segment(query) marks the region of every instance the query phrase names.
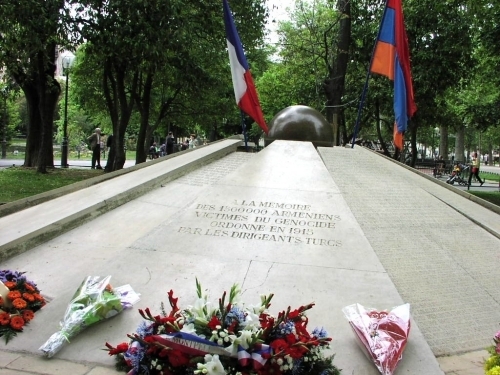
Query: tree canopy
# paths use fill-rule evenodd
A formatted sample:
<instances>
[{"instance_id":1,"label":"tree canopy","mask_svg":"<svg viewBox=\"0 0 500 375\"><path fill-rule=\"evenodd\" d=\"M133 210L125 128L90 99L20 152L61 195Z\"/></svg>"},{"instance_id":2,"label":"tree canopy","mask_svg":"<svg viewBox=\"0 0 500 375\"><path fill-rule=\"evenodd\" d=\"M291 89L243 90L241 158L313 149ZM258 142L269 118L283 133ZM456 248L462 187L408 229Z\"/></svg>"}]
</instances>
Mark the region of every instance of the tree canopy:
<instances>
[{"instance_id":1,"label":"tree canopy","mask_svg":"<svg viewBox=\"0 0 500 375\"><path fill-rule=\"evenodd\" d=\"M242 131L240 114L235 104L223 25L221 0L147 0L82 0L60 1L4 0L0 8L3 22L0 26L0 64L24 94L28 108L26 166L37 166L40 172L53 165L52 140L60 140L63 125L57 104L62 97L64 84L55 77L56 56L64 49L74 50L77 58L70 77L69 127L70 143L74 145L94 127L99 126L108 134L114 134L112 151L108 155L108 170L121 169L125 160L124 146L128 137L135 138L138 163L145 161L151 139L161 139L172 129L179 138L196 132L210 141ZM381 0L340 1L322 0L297 0L288 20L278 24L278 46L265 45L266 23L269 13L264 0L231 1L231 8L257 87L267 122L283 108L295 104L308 105L322 112L335 129L336 144L345 143L351 139L360 100L385 1ZM494 134L498 133L500 105L498 76L500 5L497 0L459 1L404 0L403 8L409 43L417 111L406 137L416 152L417 144L430 145L435 128L440 128L442 153L446 152L448 132L455 133L457 144L465 145L466 134L480 132L492 139L488 148L496 147ZM393 119L392 106L393 84L384 77L372 76L370 80L368 93L362 115L360 137L386 143L390 140ZM263 133L255 125L250 132L256 139Z\"/></svg>"}]
</instances>

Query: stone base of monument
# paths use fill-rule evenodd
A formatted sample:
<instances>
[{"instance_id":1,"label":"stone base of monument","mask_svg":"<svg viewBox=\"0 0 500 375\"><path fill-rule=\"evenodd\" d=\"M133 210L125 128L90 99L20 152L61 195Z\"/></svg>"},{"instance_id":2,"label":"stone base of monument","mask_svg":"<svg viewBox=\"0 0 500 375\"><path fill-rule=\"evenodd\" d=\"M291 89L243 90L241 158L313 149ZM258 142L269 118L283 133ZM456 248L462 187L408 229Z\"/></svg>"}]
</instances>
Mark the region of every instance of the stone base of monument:
<instances>
[{"instance_id":1,"label":"stone base of monument","mask_svg":"<svg viewBox=\"0 0 500 375\"><path fill-rule=\"evenodd\" d=\"M143 309L149 307L154 314L160 314L160 301L168 304L167 293L171 288L179 299L179 306L192 305L196 299L195 278L199 280L214 302L236 282L242 289L242 300L249 304L258 304L261 294L275 293L270 310L274 314L289 307L293 309L312 302L316 304L308 313L310 329L323 326L333 339L331 346L335 364L342 369L342 374L377 375L378 371L361 350L349 325L342 312L343 307L356 303L379 309L388 309L406 302L402 299L365 236L335 182L342 174L329 173L313 145L308 142L277 140L258 153L234 153L221 160L221 178L209 185L202 183L200 173L217 173L216 168L194 171L30 251L4 263L4 267L34 272L28 274L52 300L27 328L29 332L9 342L8 350L37 353L38 347L55 331L70 299L84 276L90 275L112 275L115 285L130 284L141 296L141 301L134 307ZM126 333L133 333L142 319L134 308L88 329L75 338L58 355L59 359L113 366L113 360L102 351L105 342L117 344L127 340ZM414 320L406 350L395 374L414 374L437 375L442 373L434 356ZM239 163L230 164L229 158L242 158Z\"/></svg>"},{"instance_id":2,"label":"stone base of monument","mask_svg":"<svg viewBox=\"0 0 500 375\"><path fill-rule=\"evenodd\" d=\"M346 374L378 374L376 368L365 356L357 344L353 333L341 310L345 306L355 303L380 309L388 309L409 301L403 301L381 264L312 144L308 142L282 141L276 140L246 163L214 185L205 189L180 214L135 243L133 247L164 254L171 272L191 283L196 276L212 291L226 291L234 281L242 285L244 301L251 303L261 294L275 293L272 308L279 309L294 308L312 302L317 304L309 313L310 327L324 326L333 338L332 351L336 353L335 362ZM397 374L441 374L438 364L416 324L413 322L409 341ZM188 264L203 262L203 272L195 274L189 270Z\"/></svg>"}]
</instances>

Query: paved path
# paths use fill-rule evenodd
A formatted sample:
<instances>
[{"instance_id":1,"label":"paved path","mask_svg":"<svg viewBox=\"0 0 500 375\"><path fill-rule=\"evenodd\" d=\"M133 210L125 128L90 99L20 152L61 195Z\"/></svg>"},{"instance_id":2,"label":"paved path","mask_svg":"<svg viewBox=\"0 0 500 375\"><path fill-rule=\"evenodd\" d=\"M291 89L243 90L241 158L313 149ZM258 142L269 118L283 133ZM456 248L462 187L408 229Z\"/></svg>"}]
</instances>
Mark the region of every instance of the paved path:
<instances>
[{"instance_id":1,"label":"paved path","mask_svg":"<svg viewBox=\"0 0 500 375\"><path fill-rule=\"evenodd\" d=\"M72 168L90 168L91 164L91 160L75 159L77 160L73 159L68 161L69 167ZM24 160L18 159L0 159L0 169L3 168L15 166L21 166L24 164ZM135 160L126 160L125 165L124 163L124 168L130 167L135 165ZM60 167L60 160L54 160L55 168ZM104 167L107 163L103 160L102 166Z\"/></svg>"},{"instance_id":2,"label":"paved path","mask_svg":"<svg viewBox=\"0 0 500 375\"><path fill-rule=\"evenodd\" d=\"M357 153L350 149L336 148L330 149L324 148L319 151L326 165L383 265L404 299L411 302L413 315L436 356L474 352L477 357L471 362L480 362L485 353L480 350L490 345L493 334L497 331L500 320L500 290L495 276L500 256L500 216L452 192L453 191L415 173L395 166L393 162L384 158L374 158L370 151L359 149ZM475 221L494 231L497 237L477 226Z\"/></svg>"},{"instance_id":3,"label":"paved path","mask_svg":"<svg viewBox=\"0 0 500 375\"><path fill-rule=\"evenodd\" d=\"M488 345L500 322L499 293L495 277L500 249L499 239L473 223L471 219L500 234L499 216L444 187L396 165L392 162L360 148L350 149L335 148L319 150L335 182L402 297L411 303L413 317L436 355L443 371L448 375L483 375L482 360L486 354L483 349ZM68 271L68 261L59 257L62 250L71 259L77 272L86 274L90 268L99 275L110 268L126 271L128 267L120 259L120 250L135 250L127 245L157 227L173 210L177 210L207 186L244 163L252 155L236 153L189 174L175 182L184 189L161 188L112 211L29 252L2 263L3 268L23 269L39 276L33 277L53 293L61 294L61 300L73 292L62 284ZM105 375L118 374L110 366L96 362L66 361L58 359L47 361L26 352L24 348L36 349L39 338L34 339L34 331L43 331L36 318L28 327L26 335L20 336L0 351L0 375L24 374L66 374ZM70 359L78 357L78 338L74 346L69 346L66 353ZM192 275L203 270L203 265L192 264L186 259ZM130 320L122 322L118 316L110 325L130 326ZM61 301L55 300L51 303L54 309L61 310ZM93 333L105 341L107 337L104 331ZM159 267L168 267L168 258L165 263L149 269L153 272ZM40 269L50 264L50 272L41 274ZM119 220L128 215L135 218L134 222ZM128 279L125 274L115 276L121 281ZM85 333L82 333L80 344L85 341ZM88 253L87 259L76 255ZM143 257L148 257L148 251L143 251ZM168 232L163 236L168 242Z\"/></svg>"}]
</instances>

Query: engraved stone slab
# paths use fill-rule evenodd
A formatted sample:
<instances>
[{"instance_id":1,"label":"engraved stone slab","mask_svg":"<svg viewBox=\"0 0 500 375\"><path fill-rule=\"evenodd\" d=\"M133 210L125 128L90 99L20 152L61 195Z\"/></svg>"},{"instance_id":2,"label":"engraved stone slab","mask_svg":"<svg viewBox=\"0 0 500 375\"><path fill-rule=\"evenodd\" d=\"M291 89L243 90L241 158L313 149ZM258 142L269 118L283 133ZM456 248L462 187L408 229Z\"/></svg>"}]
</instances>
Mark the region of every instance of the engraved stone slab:
<instances>
[{"instance_id":1,"label":"engraved stone slab","mask_svg":"<svg viewBox=\"0 0 500 375\"><path fill-rule=\"evenodd\" d=\"M247 264L246 271L240 277L243 290L249 295L275 293L274 305L283 308L315 302L316 306L310 313L311 325L323 325L334 338L332 349L336 356L335 363L347 373L377 374L377 370L366 358L355 342L353 334L341 311L342 307L358 302L368 307L391 308L404 302L382 266L356 220L312 144L304 142L275 141L242 166L201 193L178 215L164 222L151 233L133 244L133 249L146 249L155 254L164 253L174 268L188 261L197 265L204 260L206 273L197 277L212 280L211 288L227 288L234 280L234 268L221 272L220 264ZM438 364L414 321L410 339L400 372L441 374Z\"/></svg>"}]
</instances>

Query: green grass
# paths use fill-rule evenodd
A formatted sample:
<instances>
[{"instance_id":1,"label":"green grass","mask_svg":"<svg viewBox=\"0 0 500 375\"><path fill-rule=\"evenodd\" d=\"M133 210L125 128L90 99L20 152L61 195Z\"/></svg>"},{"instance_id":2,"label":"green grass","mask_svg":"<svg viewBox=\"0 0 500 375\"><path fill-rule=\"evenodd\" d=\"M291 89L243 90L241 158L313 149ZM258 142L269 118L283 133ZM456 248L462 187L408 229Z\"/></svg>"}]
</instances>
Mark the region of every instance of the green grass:
<instances>
[{"instance_id":1,"label":"green grass","mask_svg":"<svg viewBox=\"0 0 500 375\"><path fill-rule=\"evenodd\" d=\"M78 169L63 169L57 168L53 169L49 169L47 174L37 174L35 168L11 167L0 171L0 203L6 203L38 194L103 174L102 170Z\"/></svg>"},{"instance_id":2,"label":"green grass","mask_svg":"<svg viewBox=\"0 0 500 375\"><path fill-rule=\"evenodd\" d=\"M500 179L500 174L489 173L487 172L481 172L481 170L479 174L482 180L494 181L498 182Z\"/></svg>"},{"instance_id":3,"label":"green grass","mask_svg":"<svg viewBox=\"0 0 500 375\"><path fill-rule=\"evenodd\" d=\"M500 206L500 193L499 191L491 192L480 191L472 190L471 190L467 192L482 199L483 199L498 206Z\"/></svg>"},{"instance_id":4,"label":"green grass","mask_svg":"<svg viewBox=\"0 0 500 375\"><path fill-rule=\"evenodd\" d=\"M78 153L72 150L68 156L68 160L91 160L92 156L91 152L89 151L84 152L80 152L80 157L78 157ZM7 154L7 159L20 160L24 160L25 156L25 152L19 152L16 156L11 152ZM136 151L126 151L126 160L130 160L135 161L136 155ZM58 165L61 158L61 153L57 150L54 155L54 163ZM107 160L108 152L105 159L103 155L101 157L101 161Z\"/></svg>"}]
</instances>

